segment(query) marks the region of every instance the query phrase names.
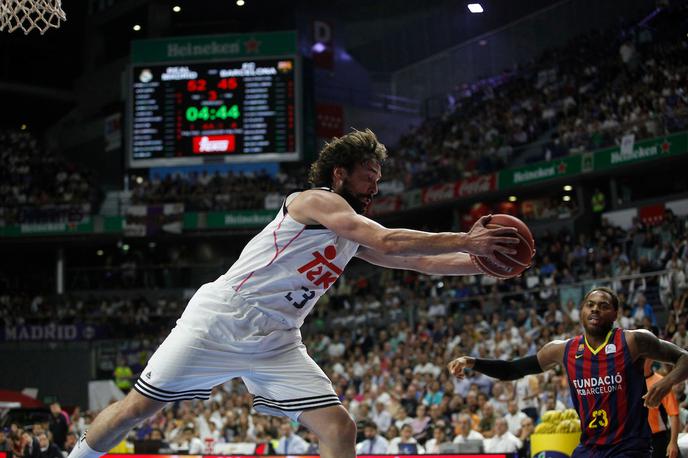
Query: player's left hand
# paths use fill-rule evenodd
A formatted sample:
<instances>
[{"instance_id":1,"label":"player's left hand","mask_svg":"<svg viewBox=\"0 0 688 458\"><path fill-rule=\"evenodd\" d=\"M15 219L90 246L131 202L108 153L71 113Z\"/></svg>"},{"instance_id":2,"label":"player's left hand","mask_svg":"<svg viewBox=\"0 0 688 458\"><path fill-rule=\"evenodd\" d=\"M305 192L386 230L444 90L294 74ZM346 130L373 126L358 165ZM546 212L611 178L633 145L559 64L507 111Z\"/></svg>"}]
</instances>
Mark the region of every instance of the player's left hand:
<instances>
[{"instance_id":1,"label":"player's left hand","mask_svg":"<svg viewBox=\"0 0 688 458\"><path fill-rule=\"evenodd\" d=\"M679 458L680 455L679 452L678 444L675 442L670 442L667 447L667 452L666 456L670 458Z\"/></svg>"},{"instance_id":2,"label":"player's left hand","mask_svg":"<svg viewBox=\"0 0 688 458\"><path fill-rule=\"evenodd\" d=\"M650 408L654 408L658 407L662 400L671 390L672 386L664 384L664 380L661 380L649 388L647 393L643 396L644 402L645 407Z\"/></svg>"}]
</instances>

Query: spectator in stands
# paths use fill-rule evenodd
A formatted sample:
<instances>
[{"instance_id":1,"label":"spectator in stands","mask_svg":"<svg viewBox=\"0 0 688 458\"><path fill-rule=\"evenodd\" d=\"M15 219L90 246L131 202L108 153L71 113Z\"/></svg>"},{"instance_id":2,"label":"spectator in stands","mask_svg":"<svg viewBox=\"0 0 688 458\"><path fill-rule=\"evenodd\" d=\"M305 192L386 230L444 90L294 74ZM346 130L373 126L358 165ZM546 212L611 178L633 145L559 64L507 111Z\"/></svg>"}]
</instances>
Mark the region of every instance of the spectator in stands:
<instances>
[{"instance_id":1,"label":"spectator in stands","mask_svg":"<svg viewBox=\"0 0 688 458\"><path fill-rule=\"evenodd\" d=\"M11 443L7 434L10 430L7 428L2 428L4 429L0 429L0 452L10 452L11 450Z\"/></svg>"},{"instance_id":2,"label":"spectator in stands","mask_svg":"<svg viewBox=\"0 0 688 458\"><path fill-rule=\"evenodd\" d=\"M68 415L62 409L59 403L55 402L50 405L51 413L49 427L53 442L60 450L64 449L66 439L69 428L68 419Z\"/></svg>"},{"instance_id":3,"label":"spectator in stands","mask_svg":"<svg viewBox=\"0 0 688 458\"><path fill-rule=\"evenodd\" d=\"M530 438L534 430L534 423L531 418L526 416L521 422L521 426L518 432L517 436L522 443L522 446L519 451L519 458L531 458Z\"/></svg>"},{"instance_id":4,"label":"spectator in stands","mask_svg":"<svg viewBox=\"0 0 688 458\"><path fill-rule=\"evenodd\" d=\"M51 443L46 433L40 433L37 438L39 443L40 451L39 458L64 458L61 451L55 443Z\"/></svg>"},{"instance_id":5,"label":"spectator in stands","mask_svg":"<svg viewBox=\"0 0 688 458\"><path fill-rule=\"evenodd\" d=\"M389 442L387 453L392 454L421 454L426 453L424 449L413 436L413 432L411 426L408 424L404 424L401 428L399 437L396 437Z\"/></svg>"},{"instance_id":6,"label":"spectator in stands","mask_svg":"<svg viewBox=\"0 0 688 458\"><path fill-rule=\"evenodd\" d=\"M194 423L188 423L177 436L177 437L170 445L171 449L178 453L193 455L197 455L202 454L204 449L203 444L199 437L196 435Z\"/></svg>"},{"instance_id":7,"label":"spectator in stands","mask_svg":"<svg viewBox=\"0 0 688 458\"><path fill-rule=\"evenodd\" d=\"M499 418L495 420L494 432L492 437L484 441L484 445L485 453L516 453L522 446L522 441L508 430L508 424L504 418Z\"/></svg>"},{"instance_id":8,"label":"spectator in stands","mask_svg":"<svg viewBox=\"0 0 688 458\"><path fill-rule=\"evenodd\" d=\"M305 454L309 446L307 442L297 434L295 434L290 421L285 421L280 427L280 436L276 450L277 454L290 455Z\"/></svg>"},{"instance_id":9,"label":"spectator in stands","mask_svg":"<svg viewBox=\"0 0 688 458\"><path fill-rule=\"evenodd\" d=\"M76 444L78 439L77 435L73 432L68 432L66 436L64 451L68 455L72 450Z\"/></svg>"},{"instance_id":10,"label":"spectator in stands","mask_svg":"<svg viewBox=\"0 0 688 458\"><path fill-rule=\"evenodd\" d=\"M123 357L119 356L117 359L117 364L113 373L116 386L126 394L130 391L133 385L132 382L134 378L134 375L132 370L126 362L126 361Z\"/></svg>"},{"instance_id":11,"label":"spectator in stands","mask_svg":"<svg viewBox=\"0 0 688 458\"><path fill-rule=\"evenodd\" d=\"M392 416L386 408L385 403L379 397L375 403L371 416L372 421L376 424L378 430L383 433L387 433L386 432L392 423Z\"/></svg>"},{"instance_id":12,"label":"spectator in stands","mask_svg":"<svg viewBox=\"0 0 688 458\"><path fill-rule=\"evenodd\" d=\"M356 452L358 455L369 454L386 454L389 446L388 441L383 436L379 435L377 425L373 422L370 421L365 423L363 430L365 439L357 444L356 448Z\"/></svg>"},{"instance_id":13,"label":"spectator in stands","mask_svg":"<svg viewBox=\"0 0 688 458\"><path fill-rule=\"evenodd\" d=\"M484 439L483 435L477 431L473 430L471 426L472 420L470 415L463 413L458 416L456 423L456 435L452 442L458 444L464 443L468 440L475 441L483 441Z\"/></svg>"},{"instance_id":14,"label":"spectator in stands","mask_svg":"<svg viewBox=\"0 0 688 458\"><path fill-rule=\"evenodd\" d=\"M441 451L441 445L449 442L447 439L445 429L440 425L435 425L432 434L432 438L427 441L424 446L426 453L431 454L439 454Z\"/></svg>"},{"instance_id":15,"label":"spectator in stands","mask_svg":"<svg viewBox=\"0 0 688 458\"><path fill-rule=\"evenodd\" d=\"M508 402L508 413L504 417L507 422L508 428L511 433L517 436L522 427L522 422L525 418L529 418L527 415L518 409L518 403L515 399Z\"/></svg>"}]
</instances>

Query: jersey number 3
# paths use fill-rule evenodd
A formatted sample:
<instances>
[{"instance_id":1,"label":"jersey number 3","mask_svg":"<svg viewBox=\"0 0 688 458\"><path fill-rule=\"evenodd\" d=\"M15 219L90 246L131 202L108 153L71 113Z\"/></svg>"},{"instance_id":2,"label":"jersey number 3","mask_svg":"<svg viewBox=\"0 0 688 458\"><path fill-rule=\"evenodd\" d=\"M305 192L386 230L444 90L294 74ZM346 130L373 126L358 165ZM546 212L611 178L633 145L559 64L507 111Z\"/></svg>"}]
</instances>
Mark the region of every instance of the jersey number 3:
<instances>
[{"instance_id":1,"label":"jersey number 3","mask_svg":"<svg viewBox=\"0 0 688 458\"><path fill-rule=\"evenodd\" d=\"M600 427L604 428L609 424L607 414L605 410L596 410L592 412L592 419L587 428L592 429Z\"/></svg>"},{"instance_id":2,"label":"jersey number 3","mask_svg":"<svg viewBox=\"0 0 688 458\"><path fill-rule=\"evenodd\" d=\"M293 297L290 291L285 297L295 308L300 309L304 307L306 303L315 297L315 292L305 287L301 287L302 290L305 291L301 296L301 301Z\"/></svg>"}]
</instances>

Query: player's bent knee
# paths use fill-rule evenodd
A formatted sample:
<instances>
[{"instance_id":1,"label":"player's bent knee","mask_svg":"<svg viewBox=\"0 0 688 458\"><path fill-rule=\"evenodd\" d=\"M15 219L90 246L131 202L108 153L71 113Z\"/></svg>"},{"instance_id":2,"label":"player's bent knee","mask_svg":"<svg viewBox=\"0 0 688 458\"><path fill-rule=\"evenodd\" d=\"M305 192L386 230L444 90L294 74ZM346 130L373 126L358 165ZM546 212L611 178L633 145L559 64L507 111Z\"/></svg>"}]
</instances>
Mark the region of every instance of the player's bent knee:
<instances>
[{"instance_id":1,"label":"player's bent knee","mask_svg":"<svg viewBox=\"0 0 688 458\"><path fill-rule=\"evenodd\" d=\"M321 442L334 445L344 443L355 443L356 427L355 423L346 410L340 405L336 406L306 411L300 415L298 420L316 434Z\"/></svg>"},{"instance_id":2,"label":"player's bent knee","mask_svg":"<svg viewBox=\"0 0 688 458\"><path fill-rule=\"evenodd\" d=\"M153 415L165 406L166 403L148 398L133 390L121 401L123 403L121 411L122 419L128 423L136 424L148 418Z\"/></svg>"}]
</instances>

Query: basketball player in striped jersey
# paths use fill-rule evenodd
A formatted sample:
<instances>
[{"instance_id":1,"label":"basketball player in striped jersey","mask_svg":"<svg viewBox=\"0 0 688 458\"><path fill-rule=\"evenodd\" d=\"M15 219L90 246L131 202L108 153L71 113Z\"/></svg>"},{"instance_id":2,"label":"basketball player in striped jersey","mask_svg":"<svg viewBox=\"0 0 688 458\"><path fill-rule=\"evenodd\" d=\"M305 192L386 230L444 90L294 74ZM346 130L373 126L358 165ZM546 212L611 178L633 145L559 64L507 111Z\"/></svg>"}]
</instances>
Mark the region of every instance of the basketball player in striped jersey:
<instances>
[{"instance_id":1,"label":"basketball player in striped jersey","mask_svg":"<svg viewBox=\"0 0 688 458\"><path fill-rule=\"evenodd\" d=\"M236 263L215 281L201 286L187 306L176 326L151 358L127 397L105 409L94 421L68 458L97 458L122 440L129 429L159 410L168 402L186 399L208 399L213 387L240 376L253 396L253 408L260 413L286 416L305 425L318 436L322 457L353 458L355 454L355 424L340 402L329 379L310 357L301 341L300 327L317 301L338 278L354 255L376 265L442 275L480 274L468 254L493 257L495 252L515 254L514 244L519 243L514 228L486 228L489 217L481 218L468 233L433 233L403 229L389 229L363 216L376 194L386 150L370 130L353 132L326 145L311 168L310 180L316 188L288 195L274 220L247 244Z\"/></svg>"},{"instance_id":2,"label":"basketball player in striped jersey","mask_svg":"<svg viewBox=\"0 0 688 458\"><path fill-rule=\"evenodd\" d=\"M535 374L562 365L567 375L572 399L581 421L581 442L572 455L577 458L636 457L650 458L651 454L651 434L648 422L648 407L656 407L674 385L688 378L688 352L669 342L660 340L647 330L624 330L613 327L619 308L619 298L610 288L598 287L588 292L582 300L580 318L585 333L564 341L553 341L545 345L535 355L510 361L492 360L462 356L449 363L449 369L456 377L463 378L463 368L469 368L502 380L514 380L529 374ZM650 359L674 364L673 370L647 391L644 376L644 359Z\"/></svg>"}]
</instances>

